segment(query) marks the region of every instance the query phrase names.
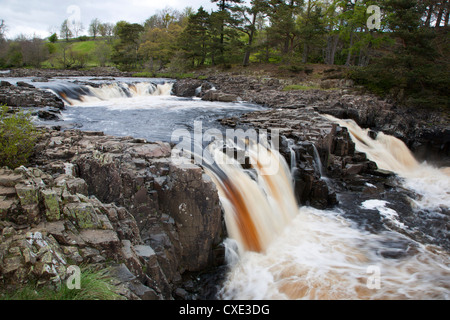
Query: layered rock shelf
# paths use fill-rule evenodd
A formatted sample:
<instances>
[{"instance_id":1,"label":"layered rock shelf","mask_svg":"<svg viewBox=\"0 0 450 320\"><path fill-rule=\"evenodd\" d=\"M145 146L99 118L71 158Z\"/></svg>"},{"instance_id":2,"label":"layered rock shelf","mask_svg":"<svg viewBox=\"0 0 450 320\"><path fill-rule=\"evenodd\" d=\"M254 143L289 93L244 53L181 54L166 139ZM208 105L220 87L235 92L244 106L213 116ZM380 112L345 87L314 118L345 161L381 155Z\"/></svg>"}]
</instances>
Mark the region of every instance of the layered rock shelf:
<instances>
[{"instance_id":1,"label":"layered rock shelf","mask_svg":"<svg viewBox=\"0 0 450 320\"><path fill-rule=\"evenodd\" d=\"M171 147L164 143L148 143L140 139L110 137L98 132L67 131L63 132L47 130L36 147L37 151L32 168L22 167L13 171L6 168L0 172L1 221L0 226L2 237L0 256L1 282L6 286L14 286L33 279L43 284L63 280L69 265L93 264L110 265L121 283L119 292L127 299L191 299L197 296L200 285L194 286L195 274L208 270L223 263L223 249L221 245L224 234L220 203L214 184L203 174L202 169L194 165L175 165L170 161Z\"/></svg>"}]
</instances>

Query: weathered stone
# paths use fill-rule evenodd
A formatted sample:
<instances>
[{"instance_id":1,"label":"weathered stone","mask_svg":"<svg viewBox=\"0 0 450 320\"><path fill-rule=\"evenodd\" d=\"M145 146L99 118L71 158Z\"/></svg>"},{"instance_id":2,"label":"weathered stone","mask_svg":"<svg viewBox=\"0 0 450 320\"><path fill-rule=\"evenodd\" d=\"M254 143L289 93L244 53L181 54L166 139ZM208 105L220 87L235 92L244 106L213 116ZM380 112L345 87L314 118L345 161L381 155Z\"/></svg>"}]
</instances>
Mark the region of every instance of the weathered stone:
<instances>
[{"instance_id":1,"label":"weathered stone","mask_svg":"<svg viewBox=\"0 0 450 320\"><path fill-rule=\"evenodd\" d=\"M72 203L65 205L63 210L65 216L75 223L79 228L84 229L89 229L96 228L100 227L100 222L93 206L89 203Z\"/></svg>"},{"instance_id":2,"label":"weathered stone","mask_svg":"<svg viewBox=\"0 0 450 320\"><path fill-rule=\"evenodd\" d=\"M345 174L349 175L353 175L358 174L363 171L364 168L364 164L360 163L356 163L358 164L347 164L344 170Z\"/></svg>"},{"instance_id":3,"label":"weathered stone","mask_svg":"<svg viewBox=\"0 0 450 320\"><path fill-rule=\"evenodd\" d=\"M0 197L3 196L14 196L16 195L16 191L14 187L6 187L0 186Z\"/></svg>"},{"instance_id":4,"label":"weathered stone","mask_svg":"<svg viewBox=\"0 0 450 320\"><path fill-rule=\"evenodd\" d=\"M14 200L0 200L0 219L5 219L10 211L15 202Z\"/></svg>"},{"instance_id":5,"label":"weathered stone","mask_svg":"<svg viewBox=\"0 0 450 320\"><path fill-rule=\"evenodd\" d=\"M121 256L120 248L122 247L119 239L117 235L114 231L110 230L94 230L91 229L87 230L82 230L80 233L81 238L89 245L99 250L104 250L109 257L113 258L117 258Z\"/></svg>"},{"instance_id":6,"label":"weathered stone","mask_svg":"<svg viewBox=\"0 0 450 320\"><path fill-rule=\"evenodd\" d=\"M20 200L21 205L24 206L31 205L35 205L39 204L39 191L37 187L33 185L31 185L19 184L15 186L16 192Z\"/></svg>"},{"instance_id":7,"label":"weathered stone","mask_svg":"<svg viewBox=\"0 0 450 320\"><path fill-rule=\"evenodd\" d=\"M221 231L221 212L216 187L209 181L203 180L203 172L198 166L185 164L179 166L171 165L170 172L169 185L173 186L169 190L160 192L161 205L170 215L174 219L179 231L178 234L182 247L181 257L183 266L187 269L193 271L198 271L212 262L212 248L220 242Z\"/></svg>"},{"instance_id":8,"label":"weathered stone","mask_svg":"<svg viewBox=\"0 0 450 320\"><path fill-rule=\"evenodd\" d=\"M173 85L173 89L172 90L174 95L181 97L192 97L197 96L198 92L197 92L199 87L200 88L204 83L204 82L200 80L189 79L185 79L182 81L178 81Z\"/></svg>"},{"instance_id":9,"label":"weathered stone","mask_svg":"<svg viewBox=\"0 0 450 320\"><path fill-rule=\"evenodd\" d=\"M168 144L164 144L160 143L162 144L146 144L129 149L130 154L136 157L141 158L156 158L169 157L171 152L171 148Z\"/></svg>"},{"instance_id":10,"label":"weathered stone","mask_svg":"<svg viewBox=\"0 0 450 320\"><path fill-rule=\"evenodd\" d=\"M56 221L60 219L61 218L60 205L60 198L57 193L53 190L41 190L41 194L46 210L46 217L48 221Z\"/></svg>"},{"instance_id":11,"label":"weathered stone","mask_svg":"<svg viewBox=\"0 0 450 320\"><path fill-rule=\"evenodd\" d=\"M40 211L39 204L32 204L30 205L22 205L22 209L25 214L26 223L33 225L36 225L40 223L42 215Z\"/></svg>"},{"instance_id":12,"label":"weathered stone","mask_svg":"<svg viewBox=\"0 0 450 320\"><path fill-rule=\"evenodd\" d=\"M136 252L136 254L146 260L150 259L152 256L156 255L155 251L150 246L142 245L138 245L133 247Z\"/></svg>"},{"instance_id":13,"label":"weathered stone","mask_svg":"<svg viewBox=\"0 0 450 320\"><path fill-rule=\"evenodd\" d=\"M6 257L4 260L2 271L2 273L7 275L7 274L15 272L23 267L23 261L22 257L18 256L15 256L11 257Z\"/></svg>"},{"instance_id":14,"label":"weathered stone","mask_svg":"<svg viewBox=\"0 0 450 320\"><path fill-rule=\"evenodd\" d=\"M214 90L210 90L206 92L202 98L202 100L207 101L211 101L230 102L236 102L240 100L241 99L237 96L232 94L229 94Z\"/></svg>"}]
</instances>

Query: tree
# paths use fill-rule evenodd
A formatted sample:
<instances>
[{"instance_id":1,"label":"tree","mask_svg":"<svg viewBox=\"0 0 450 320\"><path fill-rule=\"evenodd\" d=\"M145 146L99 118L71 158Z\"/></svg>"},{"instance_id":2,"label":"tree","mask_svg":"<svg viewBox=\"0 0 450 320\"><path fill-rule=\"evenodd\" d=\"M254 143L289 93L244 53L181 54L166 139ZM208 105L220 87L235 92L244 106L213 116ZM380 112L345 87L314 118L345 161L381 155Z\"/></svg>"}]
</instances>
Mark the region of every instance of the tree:
<instances>
[{"instance_id":1,"label":"tree","mask_svg":"<svg viewBox=\"0 0 450 320\"><path fill-rule=\"evenodd\" d=\"M140 40L141 36L145 29L142 25L136 23L132 24L125 21L120 21L116 24L115 31L116 34L119 38L119 42L115 44L112 56L112 61L117 64L122 66L127 69L131 67L136 68L139 61L139 52Z\"/></svg>"},{"instance_id":2,"label":"tree","mask_svg":"<svg viewBox=\"0 0 450 320\"><path fill-rule=\"evenodd\" d=\"M73 38L73 33L69 25L69 23L67 19L62 23L60 30L60 34L61 38L67 39L66 40L67 43L72 36Z\"/></svg>"},{"instance_id":3,"label":"tree","mask_svg":"<svg viewBox=\"0 0 450 320\"><path fill-rule=\"evenodd\" d=\"M49 52L43 40L35 36L34 38L28 39L24 37L16 40L19 44L21 48L22 56L22 63L27 66L32 66L37 68L40 67L41 63L45 61L49 57Z\"/></svg>"},{"instance_id":4,"label":"tree","mask_svg":"<svg viewBox=\"0 0 450 320\"><path fill-rule=\"evenodd\" d=\"M90 25L89 28L89 34L93 36L94 40L95 40L97 35L100 34L100 29L102 24L101 23L99 19L96 18L92 20Z\"/></svg>"},{"instance_id":5,"label":"tree","mask_svg":"<svg viewBox=\"0 0 450 320\"><path fill-rule=\"evenodd\" d=\"M195 14L190 16L186 27L180 36L178 41L179 45L183 51L186 59L191 61L191 66L200 66L204 65L210 51L211 43L210 36L208 31L210 26L210 15L201 6Z\"/></svg>"},{"instance_id":6,"label":"tree","mask_svg":"<svg viewBox=\"0 0 450 320\"><path fill-rule=\"evenodd\" d=\"M366 86L373 91L380 94L390 94L399 102L411 106L436 108L441 107L448 107L449 96L448 92L449 66L449 57L448 32L439 32L440 27L430 28L426 21L429 14L430 7L425 3L417 0L386 0L383 4L382 9L386 14L384 18L393 45L382 53L379 58L374 58L371 64L364 68L357 68L352 71L352 78L358 83Z\"/></svg>"},{"instance_id":7,"label":"tree","mask_svg":"<svg viewBox=\"0 0 450 320\"><path fill-rule=\"evenodd\" d=\"M115 30L115 25L111 23L101 23L99 27L99 33L102 37L107 38L108 42L111 42L112 37L113 38Z\"/></svg>"},{"instance_id":8,"label":"tree","mask_svg":"<svg viewBox=\"0 0 450 320\"><path fill-rule=\"evenodd\" d=\"M182 28L176 24L170 24L167 29L163 28L153 28L147 31L144 35L139 50L140 55L144 58L144 61L150 61L150 71L154 73L154 62L159 62L159 69L162 69L164 65L168 63L176 50L176 40L182 32Z\"/></svg>"},{"instance_id":9,"label":"tree","mask_svg":"<svg viewBox=\"0 0 450 320\"><path fill-rule=\"evenodd\" d=\"M171 24L175 23L179 23L181 17L181 13L177 10L167 7L164 9L159 11L155 14L145 21L144 26L147 29L158 28L163 29L167 29Z\"/></svg>"},{"instance_id":10,"label":"tree","mask_svg":"<svg viewBox=\"0 0 450 320\"><path fill-rule=\"evenodd\" d=\"M101 67L105 67L108 62L110 62L111 58L111 52L112 50L110 45L109 45L104 41L102 41L102 42L98 44L94 52L95 55Z\"/></svg>"},{"instance_id":11,"label":"tree","mask_svg":"<svg viewBox=\"0 0 450 320\"><path fill-rule=\"evenodd\" d=\"M247 44L245 48L245 52L243 62L243 66L248 66L252 49L253 43L257 29L258 18L261 19L261 18L267 10L267 5L266 1L262 0L251 0L250 6L238 6L235 15L235 21L239 21L239 25L235 27L240 31L244 33L248 36L248 40Z\"/></svg>"},{"instance_id":12,"label":"tree","mask_svg":"<svg viewBox=\"0 0 450 320\"><path fill-rule=\"evenodd\" d=\"M78 21L76 20L71 22L71 29L73 33L73 34L77 39L80 35L84 30L84 26L81 21Z\"/></svg>"},{"instance_id":13,"label":"tree","mask_svg":"<svg viewBox=\"0 0 450 320\"><path fill-rule=\"evenodd\" d=\"M324 18L321 3L317 0L307 0L306 8L299 17L297 21L298 25L298 30L303 43L303 47L302 62L307 64L310 53L314 46L315 42L321 41L322 36L325 32Z\"/></svg>"},{"instance_id":14,"label":"tree","mask_svg":"<svg viewBox=\"0 0 450 320\"><path fill-rule=\"evenodd\" d=\"M7 30L7 27L4 20L2 19L0 19L0 42L4 41L5 39L5 34Z\"/></svg>"},{"instance_id":15,"label":"tree","mask_svg":"<svg viewBox=\"0 0 450 320\"><path fill-rule=\"evenodd\" d=\"M14 169L22 165L27 165L30 157L34 150L35 143L38 137L38 133L37 130L33 124L31 115L22 111L12 115L8 111L8 107L4 106L0 106L0 166L7 166Z\"/></svg>"},{"instance_id":16,"label":"tree","mask_svg":"<svg viewBox=\"0 0 450 320\"><path fill-rule=\"evenodd\" d=\"M58 39L58 37L56 33L54 33L47 39L51 42L49 43L56 43Z\"/></svg>"},{"instance_id":17,"label":"tree","mask_svg":"<svg viewBox=\"0 0 450 320\"><path fill-rule=\"evenodd\" d=\"M298 1L294 0L269 0L268 5L267 12L271 25L268 29L269 35L268 33L269 38L275 45L279 45L281 48L281 53L286 56L293 53L295 45L295 41L299 34L296 23L296 17L302 8L303 0Z\"/></svg>"},{"instance_id":18,"label":"tree","mask_svg":"<svg viewBox=\"0 0 450 320\"><path fill-rule=\"evenodd\" d=\"M243 0L211 0L212 3L216 3L220 11L213 13L211 18L219 32L219 42L217 46L220 54L219 60L223 63L225 47L226 27L232 25L237 25L238 23L233 16L233 12L239 11L238 5L243 3Z\"/></svg>"}]
</instances>

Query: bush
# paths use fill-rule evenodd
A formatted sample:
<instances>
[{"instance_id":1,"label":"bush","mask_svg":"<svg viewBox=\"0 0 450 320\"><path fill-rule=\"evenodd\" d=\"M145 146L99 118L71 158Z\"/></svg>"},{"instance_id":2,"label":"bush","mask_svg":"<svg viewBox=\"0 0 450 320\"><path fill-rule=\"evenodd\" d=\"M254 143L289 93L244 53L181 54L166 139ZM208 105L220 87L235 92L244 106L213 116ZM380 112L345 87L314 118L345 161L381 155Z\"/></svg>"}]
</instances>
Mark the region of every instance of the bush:
<instances>
[{"instance_id":1,"label":"bush","mask_svg":"<svg viewBox=\"0 0 450 320\"><path fill-rule=\"evenodd\" d=\"M38 288L37 283L29 282L24 287L18 288L13 292L3 292L0 289L0 300L34 300L57 301L80 301L103 300L120 300L121 296L116 292L113 284L113 278L109 273L109 269L97 271L92 268L84 267L81 273L80 289L70 289L62 282L60 288L56 290L53 288Z\"/></svg>"},{"instance_id":2,"label":"bush","mask_svg":"<svg viewBox=\"0 0 450 320\"><path fill-rule=\"evenodd\" d=\"M37 131L31 120L31 116L27 113L21 111L15 114L9 114L7 106L0 106L0 167L7 166L14 169L22 165L28 164L29 159L33 152L34 146L38 136Z\"/></svg>"}]
</instances>

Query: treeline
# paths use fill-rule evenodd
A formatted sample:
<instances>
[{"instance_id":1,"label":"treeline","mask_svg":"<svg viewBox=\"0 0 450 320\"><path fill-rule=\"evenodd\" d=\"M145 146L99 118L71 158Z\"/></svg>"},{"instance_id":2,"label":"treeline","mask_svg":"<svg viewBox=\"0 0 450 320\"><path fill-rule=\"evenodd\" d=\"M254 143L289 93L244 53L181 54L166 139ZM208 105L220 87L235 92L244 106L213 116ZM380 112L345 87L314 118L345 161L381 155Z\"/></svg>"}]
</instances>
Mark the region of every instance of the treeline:
<instances>
[{"instance_id":1,"label":"treeline","mask_svg":"<svg viewBox=\"0 0 450 320\"><path fill-rule=\"evenodd\" d=\"M246 66L252 63L280 63L292 72L301 72L307 63L318 63L332 65L344 65L350 67L349 77L380 94L391 94L400 100L408 96L412 103L420 103L426 93L437 98L436 105L448 105L447 93L449 74L448 38L450 5L449 0L249 0L210 0L216 4L216 9L209 12L202 7L196 10L188 7L182 11L168 8L159 12L140 24L123 21L113 24L105 24L96 19L92 21L88 29L91 38L79 35L84 29L82 25L69 25L67 21L62 24L60 33L56 48L48 40L30 39L3 40L0 51L0 66L38 65L53 55L52 66L81 67L86 65L87 54L95 55L97 64L117 66L121 69L145 71L151 74L163 69L175 72L184 72L189 69L207 66L229 67L237 64ZM63 46L61 42L69 43L75 40L95 40L103 45L95 45L94 52L77 52L72 45ZM379 10L367 10L372 6Z\"/></svg>"}]
</instances>

